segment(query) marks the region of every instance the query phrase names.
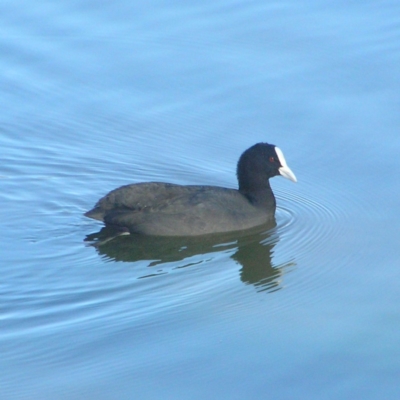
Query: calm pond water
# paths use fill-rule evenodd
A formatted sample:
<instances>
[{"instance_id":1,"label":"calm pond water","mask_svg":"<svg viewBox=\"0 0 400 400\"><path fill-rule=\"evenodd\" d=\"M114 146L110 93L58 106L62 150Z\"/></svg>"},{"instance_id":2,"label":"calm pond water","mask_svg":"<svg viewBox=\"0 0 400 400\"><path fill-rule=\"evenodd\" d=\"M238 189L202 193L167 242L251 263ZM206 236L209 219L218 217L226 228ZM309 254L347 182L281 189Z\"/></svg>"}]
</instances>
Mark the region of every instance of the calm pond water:
<instances>
[{"instance_id":1,"label":"calm pond water","mask_svg":"<svg viewBox=\"0 0 400 400\"><path fill-rule=\"evenodd\" d=\"M56 2L12 0L0 3L1 112L0 117L1 247L0 398L5 399L355 399L399 399L400 345L399 235L400 217L400 6L398 1L334 2L242 2L230 0L193 2L173 1ZM205 184L236 187L235 166L241 151L261 140L280 146L299 183L275 177L272 183L278 201L277 226L240 237L232 235L186 240L123 237L97 249L84 243L86 237L101 230L101 224L82 216L104 193L123 184L152 180L186 184Z\"/></svg>"}]
</instances>

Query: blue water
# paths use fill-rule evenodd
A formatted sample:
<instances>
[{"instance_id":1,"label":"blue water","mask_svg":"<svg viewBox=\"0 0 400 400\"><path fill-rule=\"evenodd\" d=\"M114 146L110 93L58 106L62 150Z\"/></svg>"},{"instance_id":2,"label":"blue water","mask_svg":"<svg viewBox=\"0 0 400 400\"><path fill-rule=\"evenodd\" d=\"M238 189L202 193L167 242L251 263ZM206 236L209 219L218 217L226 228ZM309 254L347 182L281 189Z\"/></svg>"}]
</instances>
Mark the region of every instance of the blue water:
<instances>
[{"instance_id":1,"label":"blue water","mask_svg":"<svg viewBox=\"0 0 400 400\"><path fill-rule=\"evenodd\" d=\"M371 2L242 2L229 0L193 2L166 1L62 2L39 1L35 3L17 0L0 3L0 148L0 216L1 220L0 399L210 399L399 399L400 305L399 277L400 171L400 6L397 1ZM124 184L152 180L186 184L204 184L236 187L235 166L242 151L261 140L279 145L298 180L297 185L277 177L271 181L278 203L276 228L243 236L178 241L123 238L98 249L84 243L86 236L100 231L101 224L82 216L107 191Z\"/></svg>"}]
</instances>

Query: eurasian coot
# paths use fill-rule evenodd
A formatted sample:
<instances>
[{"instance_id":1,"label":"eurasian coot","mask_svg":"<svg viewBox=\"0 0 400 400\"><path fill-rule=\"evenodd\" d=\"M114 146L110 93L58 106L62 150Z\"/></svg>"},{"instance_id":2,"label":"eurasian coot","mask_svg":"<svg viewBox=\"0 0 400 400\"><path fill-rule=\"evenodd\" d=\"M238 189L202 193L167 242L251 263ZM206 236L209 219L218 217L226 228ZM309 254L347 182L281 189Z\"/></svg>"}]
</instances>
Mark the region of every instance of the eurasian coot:
<instances>
[{"instance_id":1,"label":"eurasian coot","mask_svg":"<svg viewBox=\"0 0 400 400\"><path fill-rule=\"evenodd\" d=\"M117 228L122 232L166 236L190 236L235 231L251 228L274 220L276 201L269 182L269 178L279 175L296 182L296 177L287 165L282 152L278 147L267 143L258 143L246 150L241 156L237 165L238 190L214 186L184 185L179 185L168 183L152 182L131 184L115 189L99 200L93 209L84 214L88 217L102 221L107 226Z\"/></svg>"}]
</instances>

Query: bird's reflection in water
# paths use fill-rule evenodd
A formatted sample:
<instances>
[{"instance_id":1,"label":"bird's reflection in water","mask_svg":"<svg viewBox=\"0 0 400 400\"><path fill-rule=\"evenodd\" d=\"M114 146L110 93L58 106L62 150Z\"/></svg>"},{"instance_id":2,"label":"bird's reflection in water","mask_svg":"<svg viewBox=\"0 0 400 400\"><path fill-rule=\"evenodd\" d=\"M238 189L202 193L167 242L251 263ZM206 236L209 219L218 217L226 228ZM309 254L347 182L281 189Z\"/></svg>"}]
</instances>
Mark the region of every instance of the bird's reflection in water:
<instances>
[{"instance_id":1,"label":"bird's reflection in water","mask_svg":"<svg viewBox=\"0 0 400 400\"><path fill-rule=\"evenodd\" d=\"M210 259L211 253L226 253L241 266L239 273L242 283L254 285L257 291L273 291L281 288L280 284L281 278L285 269L296 264L291 262L280 265L274 265L272 258L274 246L280 241L275 224L269 225L238 233L222 234L188 237L166 237L137 235L133 234L125 236L121 236L107 241L107 237L113 234L108 228L104 228L99 232L87 236L85 241L90 242L95 247L99 254L116 261L132 262L149 260L148 267L159 266L163 264L180 262L179 268L187 267L198 263L193 260L193 256L201 256L201 260ZM146 276L156 275L149 272Z\"/></svg>"}]
</instances>

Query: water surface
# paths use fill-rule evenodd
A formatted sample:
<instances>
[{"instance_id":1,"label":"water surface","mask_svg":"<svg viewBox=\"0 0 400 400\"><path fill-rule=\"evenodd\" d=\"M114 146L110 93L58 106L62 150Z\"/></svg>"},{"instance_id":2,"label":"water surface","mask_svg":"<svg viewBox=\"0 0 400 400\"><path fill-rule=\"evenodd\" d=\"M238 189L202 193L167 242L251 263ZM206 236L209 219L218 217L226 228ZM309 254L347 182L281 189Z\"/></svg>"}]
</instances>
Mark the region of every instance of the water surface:
<instances>
[{"instance_id":1,"label":"water surface","mask_svg":"<svg viewBox=\"0 0 400 400\"><path fill-rule=\"evenodd\" d=\"M399 228L400 72L400 9L396 1L355 3L241 2L129 2L122 0L111 3L65 1L57 4L41 0L34 5L23 0L3 3L0 7L1 100L0 133L2 160L0 168L2 233L1 268L0 397L6 399L153 398L306 399L398 399L399 345ZM277 177L271 182L278 201L277 226L243 236L215 237L181 241L125 237L98 249L87 245L83 239L101 229L101 224L82 216L107 191L124 184L152 180L185 184L205 184L236 187L235 165L242 151L260 140L280 146L299 181L296 185Z\"/></svg>"}]
</instances>

